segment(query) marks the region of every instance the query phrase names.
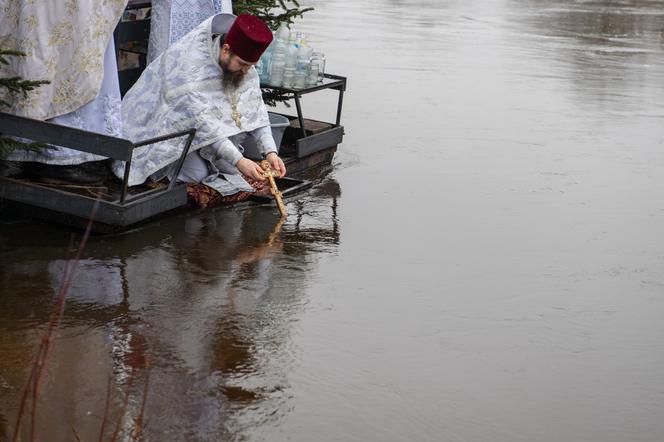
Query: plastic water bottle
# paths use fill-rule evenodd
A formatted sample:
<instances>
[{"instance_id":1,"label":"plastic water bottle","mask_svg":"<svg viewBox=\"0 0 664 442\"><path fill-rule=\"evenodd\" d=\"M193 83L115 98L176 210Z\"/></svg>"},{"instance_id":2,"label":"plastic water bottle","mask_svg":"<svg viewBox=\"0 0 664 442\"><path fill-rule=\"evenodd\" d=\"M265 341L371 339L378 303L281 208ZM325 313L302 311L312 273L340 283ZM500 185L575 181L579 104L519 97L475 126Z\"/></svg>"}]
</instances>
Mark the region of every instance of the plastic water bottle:
<instances>
[{"instance_id":1,"label":"plastic water bottle","mask_svg":"<svg viewBox=\"0 0 664 442\"><path fill-rule=\"evenodd\" d=\"M307 76L305 71L297 70L294 74L294 82L293 87L296 89L302 89L306 87L306 80Z\"/></svg>"},{"instance_id":2,"label":"plastic water bottle","mask_svg":"<svg viewBox=\"0 0 664 442\"><path fill-rule=\"evenodd\" d=\"M290 32L288 37L287 44L290 48L290 46L294 46L296 48L298 47L298 43L299 43L297 38L298 38L297 34L294 32Z\"/></svg>"},{"instance_id":3,"label":"plastic water bottle","mask_svg":"<svg viewBox=\"0 0 664 442\"><path fill-rule=\"evenodd\" d=\"M294 70L297 66L297 54L298 48L293 45L288 45L286 48L286 55L285 59L286 67L293 68Z\"/></svg>"},{"instance_id":4,"label":"plastic water bottle","mask_svg":"<svg viewBox=\"0 0 664 442\"><path fill-rule=\"evenodd\" d=\"M295 43L298 48L300 48L306 41L305 34L302 32L297 32L296 34Z\"/></svg>"},{"instance_id":5,"label":"plastic water bottle","mask_svg":"<svg viewBox=\"0 0 664 442\"><path fill-rule=\"evenodd\" d=\"M317 66L318 74L318 83L322 83L324 78L325 68L325 58L323 52L313 52L311 58L311 65Z\"/></svg>"},{"instance_id":6,"label":"plastic water bottle","mask_svg":"<svg viewBox=\"0 0 664 442\"><path fill-rule=\"evenodd\" d=\"M270 71L268 84L275 87L281 87L283 82L285 69L285 61L283 53L274 53L270 67Z\"/></svg>"},{"instance_id":7,"label":"plastic water bottle","mask_svg":"<svg viewBox=\"0 0 664 442\"><path fill-rule=\"evenodd\" d=\"M276 32L276 39L282 43L286 43L287 42L289 38L290 32L286 25L282 24L278 29Z\"/></svg>"},{"instance_id":8,"label":"plastic water bottle","mask_svg":"<svg viewBox=\"0 0 664 442\"><path fill-rule=\"evenodd\" d=\"M309 86L313 86L317 85L319 80L318 65L312 64L310 64L307 72L306 85Z\"/></svg>"},{"instance_id":9,"label":"plastic water bottle","mask_svg":"<svg viewBox=\"0 0 664 442\"><path fill-rule=\"evenodd\" d=\"M294 68L286 67L283 74L283 78L282 87L285 88L292 89L294 86L294 82L295 70Z\"/></svg>"},{"instance_id":10,"label":"plastic water bottle","mask_svg":"<svg viewBox=\"0 0 664 442\"><path fill-rule=\"evenodd\" d=\"M284 53L285 55L286 47L286 43L281 40L277 40L272 42L270 46L272 49L273 54L280 53Z\"/></svg>"},{"instance_id":11,"label":"plastic water bottle","mask_svg":"<svg viewBox=\"0 0 664 442\"><path fill-rule=\"evenodd\" d=\"M261 83L269 83L271 70L272 54L272 50L266 50L261 57L256 65L256 69L258 72Z\"/></svg>"},{"instance_id":12,"label":"plastic water bottle","mask_svg":"<svg viewBox=\"0 0 664 442\"><path fill-rule=\"evenodd\" d=\"M312 54L312 48L307 45L305 40L303 40L302 43L297 52L297 61L296 66L298 71L307 72L308 67L310 63L310 59Z\"/></svg>"}]
</instances>

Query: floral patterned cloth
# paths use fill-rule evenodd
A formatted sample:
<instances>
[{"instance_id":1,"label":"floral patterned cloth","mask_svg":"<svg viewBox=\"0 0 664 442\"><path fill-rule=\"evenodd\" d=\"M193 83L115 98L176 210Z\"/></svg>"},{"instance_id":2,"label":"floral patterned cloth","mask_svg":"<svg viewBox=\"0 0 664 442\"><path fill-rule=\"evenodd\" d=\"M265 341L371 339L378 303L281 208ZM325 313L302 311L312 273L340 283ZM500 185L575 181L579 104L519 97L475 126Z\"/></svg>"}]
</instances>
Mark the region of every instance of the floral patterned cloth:
<instances>
[{"instance_id":1,"label":"floral patterned cloth","mask_svg":"<svg viewBox=\"0 0 664 442\"><path fill-rule=\"evenodd\" d=\"M117 65L113 39L111 39L107 46L104 58L104 76L99 94L94 100L68 114L58 116L47 121L60 125L78 128L84 130L118 137L122 137L121 106L121 100L117 70ZM104 160L105 157L82 151L59 146L53 146L36 151L28 150L14 150L7 156L6 160L17 161L33 161L55 165L75 165L92 161Z\"/></svg>"},{"instance_id":2,"label":"floral patterned cloth","mask_svg":"<svg viewBox=\"0 0 664 442\"><path fill-rule=\"evenodd\" d=\"M25 51L26 57L9 57L10 64L3 67L3 76L18 76L33 80L47 80L51 83L35 89L25 98L20 94L13 94L0 87L0 97L13 105L4 111L17 115L44 120L73 112L91 101L98 95L102 83L104 54L115 27L119 21L128 0L69 0L55 1L33 0L0 0L0 48Z\"/></svg>"},{"instance_id":3,"label":"floral patterned cloth","mask_svg":"<svg viewBox=\"0 0 664 442\"><path fill-rule=\"evenodd\" d=\"M189 200L198 207L211 207L243 201L249 198L255 192L249 192L241 191L232 195L224 196L213 188L199 183L187 183L187 192ZM260 181L252 179L243 175L243 178L254 188L256 192L266 193L269 189L266 181Z\"/></svg>"}]
</instances>

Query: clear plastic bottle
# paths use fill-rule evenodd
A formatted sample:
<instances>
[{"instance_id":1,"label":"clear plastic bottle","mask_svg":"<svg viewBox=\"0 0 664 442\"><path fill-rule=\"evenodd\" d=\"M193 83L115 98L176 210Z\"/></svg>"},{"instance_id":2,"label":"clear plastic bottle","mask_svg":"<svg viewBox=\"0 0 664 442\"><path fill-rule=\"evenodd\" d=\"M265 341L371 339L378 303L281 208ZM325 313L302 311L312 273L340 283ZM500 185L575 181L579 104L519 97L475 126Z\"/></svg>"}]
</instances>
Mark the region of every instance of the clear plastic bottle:
<instances>
[{"instance_id":1,"label":"clear plastic bottle","mask_svg":"<svg viewBox=\"0 0 664 442\"><path fill-rule=\"evenodd\" d=\"M294 68L294 70L297 66L297 52L298 50L294 45L290 45L286 47L286 54L285 58L286 66L290 68Z\"/></svg>"},{"instance_id":2,"label":"clear plastic bottle","mask_svg":"<svg viewBox=\"0 0 664 442\"><path fill-rule=\"evenodd\" d=\"M285 55L286 45L286 43L281 40L277 40L272 43L271 42L270 48L272 48L272 53L274 54L281 53Z\"/></svg>"},{"instance_id":3,"label":"clear plastic bottle","mask_svg":"<svg viewBox=\"0 0 664 442\"><path fill-rule=\"evenodd\" d=\"M278 29L275 36L278 41L285 43L287 42L289 38L290 32L286 25L282 24Z\"/></svg>"},{"instance_id":4,"label":"clear plastic bottle","mask_svg":"<svg viewBox=\"0 0 664 442\"><path fill-rule=\"evenodd\" d=\"M307 76L305 71L303 71L297 70L294 74L294 86L292 86L296 89L302 89L306 87L306 80Z\"/></svg>"},{"instance_id":5,"label":"clear plastic bottle","mask_svg":"<svg viewBox=\"0 0 664 442\"><path fill-rule=\"evenodd\" d=\"M298 71L301 71L306 73L308 68L313 51L311 47L307 45L306 40L303 40L301 46L299 47L297 52L296 67Z\"/></svg>"},{"instance_id":6,"label":"clear plastic bottle","mask_svg":"<svg viewBox=\"0 0 664 442\"><path fill-rule=\"evenodd\" d=\"M256 65L256 68L258 72L261 83L265 84L269 84L271 71L272 54L272 50L266 50L262 55L259 61Z\"/></svg>"},{"instance_id":7,"label":"clear plastic bottle","mask_svg":"<svg viewBox=\"0 0 664 442\"><path fill-rule=\"evenodd\" d=\"M298 36L296 32L291 31L288 37L287 43L289 47L293 45L296 49L297 47L299 42L298 41Z\"/></svg>"},{"instance_id":8,"label":"clear plastic bottle","mask_svg":"<svg viewBox=\"0 0 664 442\"><path fill-rule=\"evenodd\" d=\"M320 52L314 52L311 56L311 65L317 66L318 76L318 83L322 83L323 81L325 70L325 60L324 53Z\"/></svg>"},{"instance_id":9,"label":"clear plastic bottle","mask_svg":"<svg viewBox=\"0 0 664 442\"><path fill-rule=\"evenodd\" d=\"M287 67L284 69L282 87L286 88L291 89L294 87L294 79L295 69L293 68Z\"/></svg>"},{"instance_id":10,"label":"clear plastic bottle","mask_svg":"<svg viewBox=\"0 0 664 442\"><path fill-rule=\"evenodd\" d=\"M285 68L285 62L283 53L274 53L273 56L270 68L270 73L269 80L268 84L272 86L278 87L282 86L284 76Z\"/></svg>"},{"instance_id":11,"label":"clear plastic bottle","mask_svg":"<svg viewBox=\"0 0 664 442\"><path fill-rule=\"evenodd\" d=\"M295 45L299 48L306 42L306 38L304 33L302 32L296 32L295 43Z\"/></svg>"},{"instance_id":12,"label":"clear plastic bottle","mask_svg":"<svg viewBox=\"0 0 664 442\"><path fill-rule=\"evenodd\" d=\"M307 72L306 83L307 86L313 86L317 85L319 80L318 69L318 65L312 64L310 64Z\"/></svg>"},{"instance_id":13,"label":"clear plastic bottle","mask_svg":"<svg viewBox=\"0 0 664 442\"><path fill-rule=\"evenodd\" d=\"M262 56L254 66L258 74L260 80L263 81L265 66L264 60Z\"/></svg>"}]
</instances>

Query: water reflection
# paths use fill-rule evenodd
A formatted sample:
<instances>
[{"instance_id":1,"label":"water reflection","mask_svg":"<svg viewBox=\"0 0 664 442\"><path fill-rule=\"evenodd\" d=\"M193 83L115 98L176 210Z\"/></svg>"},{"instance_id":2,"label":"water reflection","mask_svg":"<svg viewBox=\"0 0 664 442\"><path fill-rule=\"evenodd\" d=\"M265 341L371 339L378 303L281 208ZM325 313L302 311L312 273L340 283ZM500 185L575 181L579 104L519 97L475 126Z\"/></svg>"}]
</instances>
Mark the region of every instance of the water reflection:
<instances>
[{"instance_id":1,"label":"water reflection","mask_svg":"<svg viewBox=\"0 0 664 442\"><path fill-rule=\"evenodd\" d=\"M38 414L38 434L49 434L51 440L72 440L74 429L84 441L97 437L102 421L107 378L112 378L112 404L106 432L113 432L125 397L129 399L121 432L130 433L141 406L148 363L151 377L145 413L150 425L144 430L151 440L165 440L170 433L201 440L235 439L259 420L278 419L287 409L288 372L293 356L287 348L291 330L307 301L304 295L308 274L316 263L308 257L313 251L332 250L339 245L339 228L336 211L341 188L332 178L326 178L288 210L293 214L283 223L271 208L220 209L179 216L123 235L92 238L74 277L52 359ZM11 436L21 392L41 331L49 318L51 300L67 263L69 233L47 227L26 238L24 224L4 219L0 243L0 300L0 397L0 439ZM245 410L260 407L270 412L247 418ZM25 418L23 428L26 438L30 420ZM71 428L56 423L72 422Z\"/></svg>"}]
</instances>

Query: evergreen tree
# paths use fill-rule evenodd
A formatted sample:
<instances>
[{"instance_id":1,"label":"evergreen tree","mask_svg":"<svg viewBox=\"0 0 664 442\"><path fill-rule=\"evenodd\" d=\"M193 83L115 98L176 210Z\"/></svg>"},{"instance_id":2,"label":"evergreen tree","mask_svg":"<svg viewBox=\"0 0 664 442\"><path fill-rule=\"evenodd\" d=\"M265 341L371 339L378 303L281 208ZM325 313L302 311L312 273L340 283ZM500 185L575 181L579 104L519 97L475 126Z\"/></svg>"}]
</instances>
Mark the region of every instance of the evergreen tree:
<instances>
[{"instance_id":1,"label":"evergreen tree","mask_svg":"<svg viewBox=\"0 0 664 442\"><path fill-rule=\"evenodd\" d=\"M235 14L246 13L254 15L266 22L273 31L277 29L281 24L285 24L289 27L297 17L302 17L304 13L314 10L310 7L302 8L297 0L233 0L233 10Z\"/></svg>"},{"instance_id":2,"label":"evergreen tree","mask_svg":"<svg viewBox=\"0 0 664 442\"><path fill-rule=\"evenodd\" d=\"M45 80L25 80L18 76L11 77L0 77L0 86L9 91L9 95L22 94L24 98L27 97L28 93L37 87L50 82ZM43 143L22 143L9 138L0 137L0 159L5 157L14 150L21 149L37 150L45 146ZM0 49L0 66L9 64L8 56L25 56L26 54L20 51ZM0 97L0 110L4 107L8 107L12 104Z\"/></svg>"}]
</instances>

